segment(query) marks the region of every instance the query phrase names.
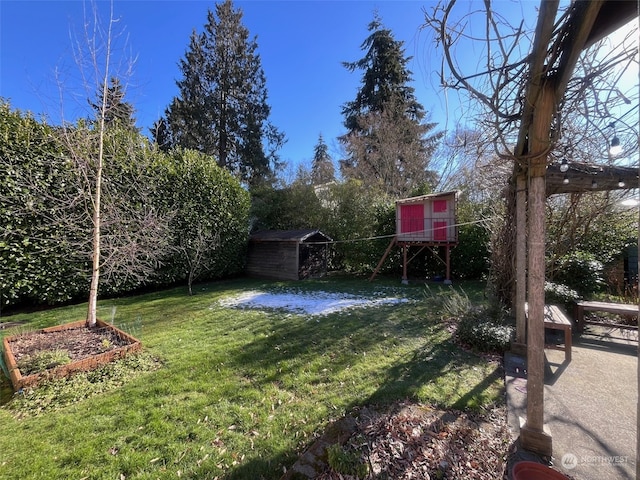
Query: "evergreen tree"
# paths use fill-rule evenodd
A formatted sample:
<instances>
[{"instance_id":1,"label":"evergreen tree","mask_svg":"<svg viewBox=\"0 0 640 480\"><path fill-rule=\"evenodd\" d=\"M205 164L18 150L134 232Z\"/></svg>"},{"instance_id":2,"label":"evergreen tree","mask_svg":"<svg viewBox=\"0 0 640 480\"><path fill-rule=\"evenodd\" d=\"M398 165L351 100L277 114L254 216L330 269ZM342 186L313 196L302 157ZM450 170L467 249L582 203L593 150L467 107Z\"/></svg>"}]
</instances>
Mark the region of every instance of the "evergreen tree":
<instances>
[{"instance_id":1,"label":"evergreen tree","mask_svg":"<svg viewBox=\"0 0 640 480\"><path fill-rule=\"evenodd\" d=\"M341 162L341 172L345 178L356 179L384 194L393 198L411 197L415 192L430 193L437 182L437 174L428 169L429 160L434 150L437 137L424 138L432 125L419 123L404 115L402 105L398 101L386 103L382 112L371 112L357 118L357 131L342 137L348 159Z\"/></svg>"},{"instance_id":2,"label":"evergreen tree","mask_svg":"<svg viewBox=\"0 0 640 480\"><path fill-rule=\"evenodd\" d=\"M168 152L173 146L173 140L171 136L168 123L165 117L158 118L158 120L154 122L153 127L149 129L152 136L153 140L157 145L161 151Z\"/></svg>"},{"instance_id":3,"label":"evergreen tree","mask_svg":"<svg viewBox=\"0 0 640 480\"><path fill-rule=\"evenodd\" d=\"M368 185L379 187L385 193L392 196L402 196L433 183L434 175L428 168L430 158L441 134L427 135L436 125L432 123L423 123L425 111L422 105L416 100L414 88L409 85L412 79L411 73L406 66L412 57L406 57L402 41L395 40L391 31L383 27L377 13L368 28L371 33L360 47L367 53L360 61L342 63L350 71L363 70L362 83L354 101L348 102L343 106L344 124L348 132L339 139L347 151L347 157L340 162L341 172L345 178L352 178L364 181Z\"/></svg>"},{"instance_id":4,"label":"evergreen tree","mask_svg":"<svg viewBox=\"0 0 640 480\"><path fill-rule=\"evenodd\" d=\"M218 164L250 184L271 176L277 165L277 152L285 138L268 120L271 108L267 103L266 79L257 50L256 39L249 39L249 31L242 23L242 10L234 10L232 0L226 0L215 7L215 13L209 10L204 32L199 34L194 31L191 36L189 48L184 59L179 63L183 78L176 82L180 92L167 109L166 117L171 137L175 145L200 151L217 158Z\"/></svg>"},{"instance_id":5,"label":"evergreen tree","mask_svg":"<svg viewBox=\"0 0 640 480\"><path fill-rule=\"evenodd\" d=\"M119 78L115 77L110 77L109 85L105 90L103 84L99 89L96 103L91 103L92 108L96 111L96 118L100 117L100 112L104 105L104 117L105 129L117 125L134 130L138 130L135 125L136 121L134 117L134 107L129 103L124 101L125 92ZM103 93L106 92L106 100L103 105Z\"/></svg>"},{"instance_id":6,"label":"evergreen tree","mask_svg":"<svg viewBox=\"0 0 640 480\"><path fill-rule=\"evenodd\" d=\"M335 180L335 169L331 158L328 152L328 148L321 134L320 133L318 141L314 149L314 155L312 165L311 178L313 185L320 185L328 183Z\"/></svg>"}]
</instances>

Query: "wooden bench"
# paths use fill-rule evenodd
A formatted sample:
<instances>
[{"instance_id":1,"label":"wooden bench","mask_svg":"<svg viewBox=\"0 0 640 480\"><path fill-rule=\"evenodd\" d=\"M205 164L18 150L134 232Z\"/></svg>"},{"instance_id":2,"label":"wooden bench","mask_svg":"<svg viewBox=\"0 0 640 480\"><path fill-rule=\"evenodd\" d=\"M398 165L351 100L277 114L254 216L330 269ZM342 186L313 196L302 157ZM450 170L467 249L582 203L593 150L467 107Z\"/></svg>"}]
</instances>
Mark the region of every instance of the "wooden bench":
<instances>
[{"instance_id":1,"label":"wooden bench","mask_svg":"<svg viewBox=\"0 0 640 480\"><path fill-rule=\"evenodd\" d=\"M581 334L584 330L584 324L587 323L597 324L600 322L585 322L584 317L584 311L598 311L622 315L627 315L638 316L639 308L638 304L625 304L591 301L581 301L576 304L575 314L576 326ZM625 325L617 325L616 323L615 327L622 328L638 328Z\"/></svg>"},{"instance_id":2,"label":"wooden bench","mask_svg":"<svg viewBox=\"0 0 640 480\"><path fill-rule=\"evenodd\" d=\"M545 348L564 350L566 361L571 361L572 337L572 323L560 307L556 305L544 305L544 327L549 329L558 330L562 330L564 333L564 345L560 346L552 344L545 344ZM528 319L528 304L525 304L525 313Z\"/></svg>"}]
</instances>

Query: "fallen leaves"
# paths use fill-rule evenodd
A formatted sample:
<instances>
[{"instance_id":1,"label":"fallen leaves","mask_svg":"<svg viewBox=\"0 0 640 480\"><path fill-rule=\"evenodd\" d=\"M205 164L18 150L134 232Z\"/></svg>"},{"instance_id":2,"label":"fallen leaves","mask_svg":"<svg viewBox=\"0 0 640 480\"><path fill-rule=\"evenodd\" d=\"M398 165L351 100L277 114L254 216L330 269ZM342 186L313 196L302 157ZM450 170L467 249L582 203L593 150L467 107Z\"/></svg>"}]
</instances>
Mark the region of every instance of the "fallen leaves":
<instances>
[{"instance_id":1,"label":"fallen leaves","mask_svg":"<svg viewBox=\"0 0 640 480\"><path fill-rule=\"evenodd\" d=\"M343 447L345 451L358 452L361 460L368 468L368 475L362 479L385 478L397 480L420 479L424 480L437 479L493 480L505 478L508 451L511 441L504 407L496 408L484 416L452 410L439 410L415 403L401 402L382 413L365 408L360 411L357 420L357 430L347 441ZM329 468L316 479L321 480L354 480L356 477Z\"/></svg>"}]
</instances>

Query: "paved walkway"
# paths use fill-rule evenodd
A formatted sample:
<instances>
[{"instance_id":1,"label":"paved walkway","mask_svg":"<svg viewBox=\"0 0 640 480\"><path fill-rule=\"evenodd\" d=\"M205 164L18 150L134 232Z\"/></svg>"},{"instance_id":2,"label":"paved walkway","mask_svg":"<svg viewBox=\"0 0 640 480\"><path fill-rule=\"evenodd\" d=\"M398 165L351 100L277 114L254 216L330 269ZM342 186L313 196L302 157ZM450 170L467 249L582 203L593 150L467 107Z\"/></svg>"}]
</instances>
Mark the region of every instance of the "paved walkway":
<instances>
[{"instance_id":1,"label":"paved walkway","mask_svg":"<svg viewBox=\"0 0 640 480\"><path fill-rule=\"evenodd\" d=\"M583 480L634 480L636 470L636 417L638 397L638 354L637 331L610 330L589 325L583 335L575 336L571 363L564 363L564 352L546 349L545 400L545 423L552 435L554 467L573 478ZM516 437L519 431L519 421L526 419L526 363L523 358L508 353L505 357L505 375L509 423Z\"/></svg>"}]
</instances>

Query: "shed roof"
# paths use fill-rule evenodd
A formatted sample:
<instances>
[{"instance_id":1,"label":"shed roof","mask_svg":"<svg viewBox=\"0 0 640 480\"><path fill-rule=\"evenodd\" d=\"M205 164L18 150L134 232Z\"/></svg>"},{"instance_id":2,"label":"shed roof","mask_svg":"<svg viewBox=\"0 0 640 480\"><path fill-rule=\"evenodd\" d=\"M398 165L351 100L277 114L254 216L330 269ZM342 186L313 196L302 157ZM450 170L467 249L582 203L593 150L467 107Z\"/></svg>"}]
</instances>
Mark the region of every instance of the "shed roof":
<instances>
[{"instance_id":1,"label":"shed roof","mask_svg":"<svg viewBox=\"0 0 640 480\"><path fill-rule=\"evenodd\" d=\"M266 242L304 242L313 237L320 237L315 241L332 241L331 238L317 229L300 229L298 230L264 230L253 233L250 238L251 241Z\"/></svg>"}]
</instances>

